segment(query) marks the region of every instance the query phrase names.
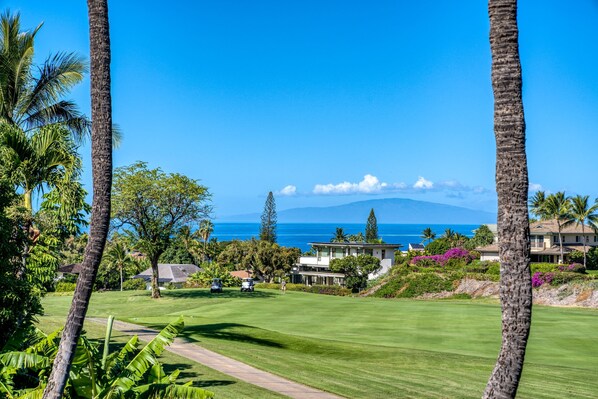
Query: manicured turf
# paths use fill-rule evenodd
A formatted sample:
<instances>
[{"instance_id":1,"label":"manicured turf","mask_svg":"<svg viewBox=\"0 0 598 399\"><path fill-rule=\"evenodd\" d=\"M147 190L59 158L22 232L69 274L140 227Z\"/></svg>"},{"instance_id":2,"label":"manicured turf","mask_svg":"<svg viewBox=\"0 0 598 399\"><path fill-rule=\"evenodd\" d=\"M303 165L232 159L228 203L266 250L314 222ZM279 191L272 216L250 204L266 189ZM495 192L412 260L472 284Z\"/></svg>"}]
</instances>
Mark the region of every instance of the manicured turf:
<instances>
[{"instance_id":1,"label":"manicured turf","mask_svg":"<svg viewBox=\"0 0 598 399\"><path fill-rule=\"evenodd\" d=\"M393 300L327 296L295 292L257 291L253 294L231 291L212 296L204 290L177 290L165 292L165 298L152 301L146 292L94 293L88 315L106 318L110 313L120 319L159 328L180 314L185 315L186 327L183 335L207 348L294 380L352 398L398 397L403 398L480 398L500 346L500 307L496 304L473 301L433 301ZM519 398L594 398L598 389L598 342L595 338L598 327L598 310L534 307L533 324ZM48 296L44 301L48 321L63 318L70 304L70 296Z\"/></svg>"}]
</instances>

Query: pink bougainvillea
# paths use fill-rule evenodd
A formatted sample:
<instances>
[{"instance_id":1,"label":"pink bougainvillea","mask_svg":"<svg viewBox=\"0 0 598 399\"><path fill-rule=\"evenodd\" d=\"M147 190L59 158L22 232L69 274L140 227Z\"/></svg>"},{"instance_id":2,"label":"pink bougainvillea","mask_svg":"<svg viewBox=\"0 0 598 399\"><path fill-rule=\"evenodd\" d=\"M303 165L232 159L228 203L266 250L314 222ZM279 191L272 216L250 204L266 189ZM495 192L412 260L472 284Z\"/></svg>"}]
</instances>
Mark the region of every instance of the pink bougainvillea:
<instances>
[{"instance_id":1,"label":"pink bougainvillea","mask_svg":"<svg viewBox=\"0 0 598 399\"><path fill-rule=\"evenodd\" d=\"M417 265L424 266L432 262L439 266L443 266L451 259L457 259L465 261L467 263L471 261L474 257L468 251L462 248L452 248L445 252L444 254L440 255L416 256L411 260L411 264Z\"/></svg>"}]
</instances>

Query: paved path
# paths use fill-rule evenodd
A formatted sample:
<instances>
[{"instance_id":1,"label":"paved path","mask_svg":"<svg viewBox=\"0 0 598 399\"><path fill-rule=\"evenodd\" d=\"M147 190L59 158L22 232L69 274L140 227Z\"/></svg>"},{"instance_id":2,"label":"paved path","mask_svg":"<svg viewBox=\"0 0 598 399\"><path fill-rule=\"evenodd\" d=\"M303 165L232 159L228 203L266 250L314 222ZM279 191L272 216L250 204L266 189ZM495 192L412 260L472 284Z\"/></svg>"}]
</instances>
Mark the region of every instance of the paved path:
<instances>
[{"instance_id":1,"label":"paved path","mask_svg":"<svg viewBox=\"0 0 598 399\"><path fill-rule=\"evenodd\" d=\"M289 397L299 399L342 399L342 397L300 384L261 370L203 348L195 344L177 338L173 344L165 349L169 351L246 382ZM149 341L157 335L158 331L138 325L115 320L112 328L129 335L137 335L141 341ZM99 318L86 318L92 322L106 324L107 320Z\"/></svg>"}]
</instances>

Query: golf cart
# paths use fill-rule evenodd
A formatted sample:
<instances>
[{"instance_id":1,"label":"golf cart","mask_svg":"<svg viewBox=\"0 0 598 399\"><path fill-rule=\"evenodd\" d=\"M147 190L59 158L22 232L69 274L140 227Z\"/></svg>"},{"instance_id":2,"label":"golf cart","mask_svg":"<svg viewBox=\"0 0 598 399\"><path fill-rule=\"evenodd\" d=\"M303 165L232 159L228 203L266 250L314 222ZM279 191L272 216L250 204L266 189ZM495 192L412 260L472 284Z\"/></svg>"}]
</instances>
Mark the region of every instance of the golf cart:
<instances>
[{"instance_id":1,"label":"golf cart","mask_svg":"<svg viewBox=\"0 0 598 399\"><path fill-rule=\"evenodd\" d=\"M252 278L244 278L242 279L241 292L253 292L254 290L254 282Z\"/></svg>"},{"instance_id":2,"label":"golf cart","mask_svg":"<svg viewBox=\"0 0 598 399\"><path fill-rule=\"evenodd\" d=\"M213 293L215 292L222 293L223 289L221 288L223 287L222 282L220 278L214 278L213 277L212 282L210 289L210 292Z\"/></svg>"}]
</instances>

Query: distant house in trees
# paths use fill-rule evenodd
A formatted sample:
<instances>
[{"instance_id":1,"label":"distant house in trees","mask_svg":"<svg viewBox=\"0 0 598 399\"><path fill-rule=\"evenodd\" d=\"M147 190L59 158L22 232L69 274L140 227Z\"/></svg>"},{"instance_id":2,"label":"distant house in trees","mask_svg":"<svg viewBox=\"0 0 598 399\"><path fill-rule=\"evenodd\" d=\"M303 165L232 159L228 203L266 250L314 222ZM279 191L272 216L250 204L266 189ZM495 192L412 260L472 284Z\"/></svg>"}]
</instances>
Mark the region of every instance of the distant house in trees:
<instances>
[{"instance_id":1,"label":"distant house in trees","mask_svg":"<svg viewBox=\"0 0 598 399\"><path fill-rule=\"evenodd\" d=\"M292 269L290 277L292 283L311 285L344 285L345 274L341 273L337 273L330 271L329 267L331 260L343 258L347 256L354 256L365 254L373 256L380 259L381 270L375 275L369 275L371 279L387 272L394 263L394 252L400 248L401 244L377 244L350 242L314 242L309 244L316 256L301 256Z\"/></svg>"},{"instance_id":2,"label":"distant house in trees","mask_svg":"<svg viewBox=\"0 0 598 399\"><path fill-rule=\"evenodd\" d=\"M163 287L167 284L173 284L178 287L182 287L182 286L190 275L201 271L201 268L193 264L158 264L158 274L159 272L158 286ZM148 286L148 290L150 287L152 275L152 269L151 267L132 277L133 278L140 278L145 280Z\"/></svg>"},{"instance_id":3,"label":"distant house in trees","mask_svg":"<svg viewBox=\"0 0 598 399\"><path fill-rule=\"evenodd\" d=\"M582 233L582 226L574 224L560 230L563 242L563 249L564 259L560 260L560 247L558 229L556 220L537 221L530 225L531 262L565 263L569 254L574 251L583 251L583 242L585 239L586 247L586 252L593 247L598 246L598 236L594 230L588 225L584 226L584 230ZM481 254L480 260L499 261L498 249L498 245L494 242L493 244L475 249Z\"/></svg>"},{"instance_id":4,"label":"distant house in trees","mask_svg":"<svg viewBox=\"0 0 598 399\"><path fill-rule=\"evenodd\" d=\"M409 251L424 251L425 249L424 245L419 243L409 243L408 248Z\"/></svg>"}]
</instances>

